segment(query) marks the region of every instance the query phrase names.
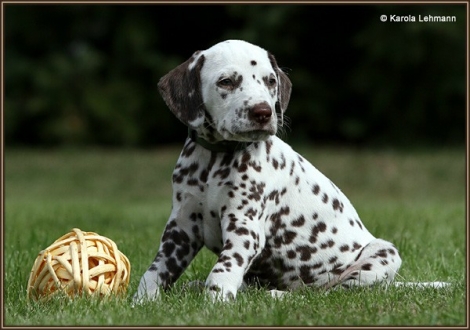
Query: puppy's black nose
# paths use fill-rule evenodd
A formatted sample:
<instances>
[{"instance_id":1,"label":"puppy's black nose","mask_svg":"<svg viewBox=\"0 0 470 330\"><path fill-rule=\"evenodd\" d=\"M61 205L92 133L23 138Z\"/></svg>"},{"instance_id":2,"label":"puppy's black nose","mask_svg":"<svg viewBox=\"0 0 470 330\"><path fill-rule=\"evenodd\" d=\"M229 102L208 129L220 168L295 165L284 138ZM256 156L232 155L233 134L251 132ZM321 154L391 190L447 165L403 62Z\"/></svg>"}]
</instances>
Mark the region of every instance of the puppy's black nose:
<instances>
[{"instance_id":1,"label":"puppy's black nose","mask_svg":"<svg viewBox=\"0 0 470 330\"><path fill-rule=\"evenodd\" d=\"M270 119L272 115L272 110L270 106L266 103L261 103L252 107L249 111L250 118L260 124L264 124L268 122Z\"/></svg>"}]
</instances>

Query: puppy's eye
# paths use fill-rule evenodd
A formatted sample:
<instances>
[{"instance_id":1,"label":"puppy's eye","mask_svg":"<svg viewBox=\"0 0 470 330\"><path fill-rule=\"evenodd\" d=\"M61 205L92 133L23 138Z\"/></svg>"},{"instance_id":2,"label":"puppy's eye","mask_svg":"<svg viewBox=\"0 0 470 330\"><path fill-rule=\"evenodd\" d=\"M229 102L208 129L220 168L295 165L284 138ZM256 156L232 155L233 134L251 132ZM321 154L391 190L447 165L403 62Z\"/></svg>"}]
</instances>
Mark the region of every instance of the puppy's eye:
<instances>
[{"instance_id":1,"label":"puppy's eye","mask_svg":"<svg viewBox=\"0 0 470 330\"><path fill-rule=\"evenodd\" d=\"M275 89L277 85L276 75L272 74L270 76L266 76L262 78L265 86L266 86L270 89Z\"/></svg>"},{"instance_id":2,"label":"puppy's eye","mask_svg":"<svg viewBox=\"0 0 470 330\"><path fill-rule=\"evenodd\" d=\"M222 79L218 81L217 85L221 87L232 87L233 85L233 83L231 79L227 78L223 79Z\"/></svg>"}]
</instances>

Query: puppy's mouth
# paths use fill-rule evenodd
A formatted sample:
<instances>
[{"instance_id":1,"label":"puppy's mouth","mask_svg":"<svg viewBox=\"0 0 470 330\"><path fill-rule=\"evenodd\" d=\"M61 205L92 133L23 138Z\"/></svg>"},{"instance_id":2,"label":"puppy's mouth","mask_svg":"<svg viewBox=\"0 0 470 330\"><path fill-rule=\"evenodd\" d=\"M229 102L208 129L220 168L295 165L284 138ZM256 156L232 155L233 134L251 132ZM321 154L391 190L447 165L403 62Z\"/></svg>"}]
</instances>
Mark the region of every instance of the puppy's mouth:
<instances>
[{"instance_id":1,"label":"puppy's mouth","mask_svg":"<svg viewBox=\"0 0 470 330\"><path fill-rule=\"evenodd\" d=\"M264 141L270 137L271 135L275 135L276 133L274 129L257 129L253 130L250 130L237 132L233 132L230 137L227 137L227 139L236 141L247 142L255 142Z\"/></svg>"}]
</instances>

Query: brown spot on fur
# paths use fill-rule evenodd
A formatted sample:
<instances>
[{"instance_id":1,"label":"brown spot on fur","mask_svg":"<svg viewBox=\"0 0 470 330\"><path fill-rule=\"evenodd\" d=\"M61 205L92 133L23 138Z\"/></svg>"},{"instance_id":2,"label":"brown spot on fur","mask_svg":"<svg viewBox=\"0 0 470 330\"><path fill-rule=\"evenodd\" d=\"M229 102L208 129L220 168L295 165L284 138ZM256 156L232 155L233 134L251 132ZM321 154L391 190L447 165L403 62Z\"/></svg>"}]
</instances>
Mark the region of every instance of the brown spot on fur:
<instances>
[{"instance_id":1,"label":"brown spot on fur","mask_svg":"<svg viewBox=\"0 0 470 330\"><path fill-rule=\"evenodd\" d=\"M361 222L358 220L356 220L356 222L362 231L363 228Z\"/></svg>"},{"instance_id":2,"label":"brown spot on fur","mask_svg":"<svg viewBox=\"0 0 470 330\"><path fill-rule=\"evenodd\" d=\"M300 227L304 225L305 223L305 219L303 215L300 216L300 217L295 220L294 219L291 223L292 226L296 227Z\"/></svg>"},{"instance_id":3,"label":"brown spot on fur","mask_svg":"<svg viewBox=\"0 0 470 330\"><path fill-rule=\"evenodd\" d=\"M284 244L288 244L292 243L295 238L297 235L297 233L293 231L286 231L283 236L283 238Z\"/></svg>"},{"instance_id":4,"label":"brown spot on fur","mask_svg":"<svg viewBox=\"0 0 470 330\"><path fill-rule=\"evenodd\" d=\"M237 229L236 228L235 233L240 236L245 235L249 235L249 230L243 227Z\"/></svg>"},{"instance_id":5,"label":"brown spot on fur","mask_svg":"<svg viewBox=\"0 0 470 330\"><path fill-rule=\"evenodd\" d=\"M321 222L316 225L317 226L312 227L311 234L309 240L311 243L315 243L317 240L318 233L323 232L326 230L326 224L323 222Z\"/></svg>"},{"instance_id":6,"label":"brown spot on fur","mask_svg":"<svg viewBox=\"0 0 470 330\"><path fill-rule=\"evenodd\" d=\"M248 240L247 239L244 243L244 248L248 250L250 247L250 241Z\"/></svg>"},{"instance_id":7,"label":"brown spot on fur","mask_svg":"<svg viewBox=\"0 0 470 330\"><path fill-rule=\"evenodd\" d=\"M242 256L238 253L234 253L233 256L236 260L239 267L241 267L242 266L244 261Z\"/></svg>"},{"instance_id":8,"label":"brown spot on fur","mask_svg":"<svg viewBox=\"0 0 470 330\"><path fill-rule=\"evenodd\" d=\"M361 266L362 271L363 270L371 270L372 266L372 264L370 263L368 263Z\"/></svg>"},{"instance_id":9,"label":"brown spot on fur","mask_svg":"<svg viewBox=\"0 0 470 330\"><path fill-rule=\"evenodd\" d=\"M340 203L338 199L333 199L332 204L334 210L338 210L340 206Z\"/></svg>"},{"instance_id":10,"label":"brown spot on fur","mask_svg":"<svg viewBox=\"0 0 470 330\"><path fill-rule=\"evenodd\" d=\"M316 195L318 195L320 191L320 188L318 184L315 184L313 187L312 192Z\"/></svg>"},{"instance_id":11,"label":"brown spot on fur","mask_svg":"<svg viewBox=\"0 0 470 330\"><path fill-rule=\"evenodd\" d=\"M300 268L300 277L305 284L308 284L314 282L315 278L311 275L310 271L310 267L305 265L302 265Z\"/></svg>"},{"instance_id":12,"label":"brown spot on fur","mask_svg":"<svg viewBox=\"0 0 470 330\"><path fill-rule=\"evenodd\" d=\"M345 252L349 250L349 246L345 244L346 245L342 245L340 248L340 251L343 252Z\"/></svg>"},{"instance_id":13,"label":"brown spot on fur","mask_svg":"<svg viewBox=\"0 0 470 330\"><path fill-rule=\"evenodd\" d=\"M295 251L291 250L290 249L287 253L287 257L290 259L292 259L296 258L296 254L297 255Z\"/></svg>"}]
</instances>

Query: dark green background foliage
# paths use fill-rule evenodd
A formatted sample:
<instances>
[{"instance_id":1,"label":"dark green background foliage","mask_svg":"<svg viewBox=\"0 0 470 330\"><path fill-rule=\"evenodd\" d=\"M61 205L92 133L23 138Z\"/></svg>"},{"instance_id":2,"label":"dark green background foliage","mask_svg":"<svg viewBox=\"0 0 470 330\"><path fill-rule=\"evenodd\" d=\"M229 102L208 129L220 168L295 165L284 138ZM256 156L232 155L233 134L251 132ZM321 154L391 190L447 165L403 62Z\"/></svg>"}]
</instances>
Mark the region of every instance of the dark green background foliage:
<instances>
[{"instance_id":1,"label":"dark green background foliage","mask_svg":"<svg viewBox=\"0 0 470 330\"><path fill-rule=\"evenodd\" d=\"M185 127L175 119L163 102L156 87L159 78L198 50L228 38L243 39L266 48L275 55L280 66L288 72L294 87L291 101L287 114L291 120L287 134L290 140L363 144L463 144L465 139L465 78L466 16L465 5L222 5L24 5L6 4L4 8L4 69L5 95L4 100L5 140L7 145L82 145L87 144L145 146L182 141L186 135ZM381 14L414 15L456 15L456 23L382 23L379 18Z\"/></svg>"}]
</instances>

